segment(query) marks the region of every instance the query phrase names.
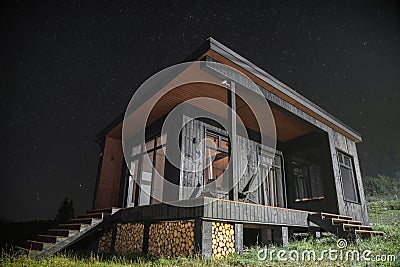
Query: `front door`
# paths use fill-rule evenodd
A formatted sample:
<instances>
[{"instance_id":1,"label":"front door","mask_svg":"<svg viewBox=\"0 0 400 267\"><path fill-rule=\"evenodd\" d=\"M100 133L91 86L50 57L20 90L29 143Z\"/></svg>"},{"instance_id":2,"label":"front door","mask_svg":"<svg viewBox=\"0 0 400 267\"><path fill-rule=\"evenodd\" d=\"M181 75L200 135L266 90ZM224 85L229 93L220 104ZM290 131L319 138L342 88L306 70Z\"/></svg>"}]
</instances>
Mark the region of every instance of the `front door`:
<instances>
[{"instance_id":1,"label":"front door","mask_svg":"<svg viewBox=\"0 0 400 267\"><path fill-rule=\"evenodd\" d=\"M261 183L259 188L259 192L261 203L269 206L286 207L286 194L284 177L283 168L283 159L282 154L278 151L274 154L267 151L261 149L259 155L259 172L261 180Z\"/></svg>"}]
</instances>

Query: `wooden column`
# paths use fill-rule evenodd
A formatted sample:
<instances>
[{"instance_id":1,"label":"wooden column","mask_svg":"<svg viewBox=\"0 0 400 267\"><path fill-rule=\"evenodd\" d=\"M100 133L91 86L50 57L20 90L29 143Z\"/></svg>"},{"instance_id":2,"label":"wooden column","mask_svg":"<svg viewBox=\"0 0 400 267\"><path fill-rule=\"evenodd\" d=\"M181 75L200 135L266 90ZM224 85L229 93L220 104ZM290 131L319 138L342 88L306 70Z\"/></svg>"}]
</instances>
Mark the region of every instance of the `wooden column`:
<instances>
[{"instance_id":1,"label":"wooden column","mask_svg":"<svg viewBox=\"0 0 400 267\"><path fill-rule=\"evenodd\" d=\"M235 82L231 81L227 91L228 95L228 105L230 109L228 111L228 123L229 127L228 131L230 134L230 161L228 173L230 182L230 187L231 189L229 193L229 199L237 201L238 199L238 177L237 156L237 152L238 154L237 147L236 139L237 133L236 110L236 91Z\"/></svg>"}]
</instances>

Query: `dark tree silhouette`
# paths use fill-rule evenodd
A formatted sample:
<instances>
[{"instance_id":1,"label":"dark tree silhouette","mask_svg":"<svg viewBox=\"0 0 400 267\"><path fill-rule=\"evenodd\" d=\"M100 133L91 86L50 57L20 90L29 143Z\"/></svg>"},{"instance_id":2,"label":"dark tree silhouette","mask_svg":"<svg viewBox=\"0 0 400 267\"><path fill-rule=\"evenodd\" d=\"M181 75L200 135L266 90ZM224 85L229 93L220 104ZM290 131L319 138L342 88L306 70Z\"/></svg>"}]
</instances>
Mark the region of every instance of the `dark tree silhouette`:
<instances>
[{"instance_id":1,"label":"dark tree silhouette","mask_svg":"<svg viewBox=\"0 0 400 267\"><path fill-rule=\"evenodd\" d=\"M74 209L73 202L72 200L68 200L67 196L58 208L58 213L55 218L57 221L61 222L65 222L71 219L75 218L75 213Z\"/></svg>"}]
</instances>

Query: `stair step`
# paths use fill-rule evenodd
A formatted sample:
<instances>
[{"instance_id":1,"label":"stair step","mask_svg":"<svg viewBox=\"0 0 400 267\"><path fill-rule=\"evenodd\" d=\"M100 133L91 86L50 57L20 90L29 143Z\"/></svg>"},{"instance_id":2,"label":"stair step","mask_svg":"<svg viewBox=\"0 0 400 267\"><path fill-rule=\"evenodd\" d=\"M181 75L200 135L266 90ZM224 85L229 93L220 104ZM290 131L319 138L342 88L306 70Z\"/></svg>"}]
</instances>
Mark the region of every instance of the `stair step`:
<instances>
[{"instance_id":1,"label":"stair step","mask_svg":"<svg viewBox=\"0 0 400 267\"><path fill-rule=\"evenodd\" d=\"M86 214L101 213L105 213L112 214L119 210L121 208L115 207L110 207L108 208L98 209L87 211Z\"/></svg>"},{"instance_id":2,"label":"stair step","mask_svg":"<svg viewBox=\"0 0 400 267\"><path fill-rule=\"evenodd\" d=\"M64 240L68 237L63 236L51 235L38 235L36 238L38 241L52 243L56 243Z\"/></svg>"},{"instance_id":3,"label":"stair step","mask_svg":"<svg viewBox=\"0 0 400 267\"><path fill-rule=\"evenodd\" d=\"M353 229L360 230L372 230L372 226L359 225L349 224L343 224L344 230L349 230Z\"/></svg>"},{"instance_id":4,"label":"stair step","mask_svg":"<svg viewBox=\"0 0 400 267\"><path fill-rule=\"evenodd\" d=\"M342 219L338 219L332 218L332 220L333 224L337 225L338 224L345 224L343 223L357 225L362 225L362 222L360 221L348 220Z\"/></svg>"},{"instance_id":5,"label":"stair step","mask_svg":"<svg viewBox=\"0 0 400 267\"><path fill-rule=\"evenodd\" d=\"M103 213L92 213L88 214L80 215L79 214L78 219L86 219L90 218L95 219L102 219L105 214Z\"/></svg>"},{"instance_id":6,"label":"stair step","mask_svg":"<svg viewBox=\"0 0 400 267\"><path fill-rule=\"evenodd\" d=\"M367 230L355 230L356 234L363 235L378 235L383 236L384 234L385 233L381 231Z\"/></svg>"},{"instance_id":7,"label":"stair step","mask_svg":"<svg viewBox=\"0 0 400 267\"><path fill-rule=\"evenodd\" d=\"M31 249L29 249L24 247L18 246L14 246L14 248L22 251L26 253L37 253L42 251Z\"/></svg>"},{"instance_id":8,"label":"stair step","mask_svg":"<svg viewBox=\"0 0 400 267\"><path fill-rule=\"evenodd\" d=\"M88 218L75 218L77 219L72 219L68 222L73 223L79 223L91 225L95 223L96 222L100 221L102 219Z\"/></svg>"},{"instance_id":9,"label":"stair step","mask_svg":"<svg viewBox=\"0 0 400 267\"><path fill-rule=\"evenodd\" d=\"M69 237L74 235L80 232L79 230L75 230L61 229L49 229L49 232L54 234L58 236L60 236Z\"/></svg>"},{"instance_id":10,"label":"stair step","mask_svg":"<svg viewBox=\"0 0 400 267\"><path fill-rule=\"evenodd\" d=\"M339 219L348 220L352 220L352 217L350 216L335 214L320 212L321 216L329 218Z\"/></svg>"},{"instance_id":11,"label":"stair step","mask_svg":"<svg viewBox=\"0 0 400 267\"><path fill-rule=\"evenodd\" d=\"M59 224L58 228L60 229L75 230L82 230L90 226L91 224L72 223L67 223L65 224Z\"/></svg>"},{"instance_id":12,"label":"stair step","mask_svg":"<svg viewBox=\"0 0 400 267\"><path fill-rule=\"evenodd\" d=\"M27 240L28 245L30 249L41 251L46 249L54 245L55 243L44 242L33 240Z\"/></svg>"}]
</instances>

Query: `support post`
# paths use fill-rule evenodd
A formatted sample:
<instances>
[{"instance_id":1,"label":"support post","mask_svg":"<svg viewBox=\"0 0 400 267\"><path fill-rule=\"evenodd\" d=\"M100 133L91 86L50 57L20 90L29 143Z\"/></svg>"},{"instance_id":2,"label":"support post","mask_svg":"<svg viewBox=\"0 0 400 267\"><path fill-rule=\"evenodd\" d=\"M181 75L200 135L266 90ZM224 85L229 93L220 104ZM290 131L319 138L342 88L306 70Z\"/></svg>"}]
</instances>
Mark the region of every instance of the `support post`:
<instances>
[{"instance_id":1,"label":"support post","mask_svg":"<svg viewBox=\"0 0 400 267\"><path fill-rule=\"evenodd\" d=\"M243 254L243 224L241 224L235 223L234 228L235 246L235 252L239 254Z\"/></svg>"},{"instance_id":2,"label":"support post","mask_svg":"<svg viewBox=\"0 0 400 267\"><path fill-rule=\"evenodd\" d=\"M230 132L230 159L229 170L228 174L229 174L230 187L231 189L229 193L229 199L236 201L238 200L238 178L237 155L237 148L236 139L237 133L236 110L236 91L235 82L231 81L227 91L228 95L228 105L230 109L228 111L228 123L229 127L228 132Z\"/></svg>"},{"instance_id":3,"label":"support post","mask_svg":"<svg viewBox=\"0 0 400 267\"><path fill-rule=\"evenodd\" d=\"M200 218L195 218L194 233L195 237L194 235L195 240L194 241L195 253L200 255L204 258L211 258L213 253L212 246L212 222L210 221L204 221L204 220Z\"/></svg>"},{"instance_id":4,"label":"support post","mask_svg":"<svg viewBox=\"0 0 400 267\"><path fill-rule=\"evenodd\" d=\"M115 246L116 238L118 233L117 232L117 223L113 223L112 226L113 231L112 232L111 245L110 249L111 251L115 251Z\"/></svg>"},{"instance_id":5,"label":"support post","mask_svg":"<svg viewBox=\"0 0 400 267\"><path fill-rule=\"evenodd\" d=\"M143 242L143 244L142 251L144 255L148 254L149 240L149 232L151 223L147 222L145 222L144 225Z\"/></svg>"}]
</instances>

